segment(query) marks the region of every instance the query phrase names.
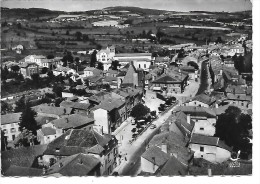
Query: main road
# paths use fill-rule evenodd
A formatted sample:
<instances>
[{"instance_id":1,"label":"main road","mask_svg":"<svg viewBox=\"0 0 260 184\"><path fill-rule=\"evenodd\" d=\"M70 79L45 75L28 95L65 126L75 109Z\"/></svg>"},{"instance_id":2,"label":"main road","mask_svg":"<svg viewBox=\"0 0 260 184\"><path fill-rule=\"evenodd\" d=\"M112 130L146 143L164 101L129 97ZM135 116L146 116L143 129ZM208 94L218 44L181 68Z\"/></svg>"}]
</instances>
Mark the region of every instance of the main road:
<instances>
[{"instance_id":1,"label":"main road","mask_svg":"<svg viewBox=\"0 0 260 184\"><path fill-rule=\"evenodd\" d=\"M171 116L171 111L177 106L174 106L171 108L166 112L158 115L158 119L157 119L152 123L155 124L157 128L153 129L148 128L145 132L138 137L135 141L130 144L128 140L131 140L132 132L131 134L131 129L134 128L134 125L131 125L131 121L126 122L122 129L115 134L116 138L119 140L120 144L119 149L118 147L119 153L122 157L121 160L122 160L121 164L116 168L115 167L114 172L116 172L120 175L125 176L136 176L140 171L140 164L141 166L140 159L141 155L145 152L147 144L151 140L153 136L159 133L160 128L165 121ZM190 85L185 89L185 96L190 97L194 96L196 93L198 89L199 85L199 83L195 81L191 81ZM180 98L179 100L179 104L183 103L182 102ZM150 98L151 97L146 96L146 98ZM149 101L150 100L146 99L145 101Z\"/></svg>"},{"instance_id":2,"label":"main road","mask_svg":"<svg viewBox=\"0 0 260 184\"><path fill-rule=\"evenodd\" d=\"M210 76L208 64L208 60L204 60L203 62L202 60L201 67L200 82L200 86L198 90L196 95L198 95L208 90L210 86Z\"/></svg>"}]
</instances>

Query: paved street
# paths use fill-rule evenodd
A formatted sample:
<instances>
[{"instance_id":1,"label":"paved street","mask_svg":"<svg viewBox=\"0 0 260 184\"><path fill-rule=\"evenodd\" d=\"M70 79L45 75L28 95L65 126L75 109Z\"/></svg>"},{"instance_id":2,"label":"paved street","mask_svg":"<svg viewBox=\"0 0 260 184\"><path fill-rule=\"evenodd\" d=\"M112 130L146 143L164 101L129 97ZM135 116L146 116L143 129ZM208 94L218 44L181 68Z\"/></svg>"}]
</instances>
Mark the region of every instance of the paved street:
<instances>
[{"instance_id":1,"label":"paved street","mask_svg":"<svg viewBox=\"0 0 260 184\"><path fill-rule=\"evenodd\" d=\"M131 144L129 142L132 138L132 134L131 130L136 126L131 124L131 117L124 124L122 128L114 134L120 143L119 148L119 152L123 157L121 158L122 162L114 171L118 172L119 175L130 176L136 176L140 171L140 157L145 150L147 144L151 139L155 135L158 133L161 126L171 115L171 111L177 106L175 106L170 109L164 114L159 114L157 120L152 123L158 128L152 129L148 128L143 134L138 137L136 141ZM177 99L179 99L179 104L188 98L195 95L197 91L199 86L199 82L191 81L189 86L186 87L185 92L181 95L177 96ZM158 110L159 104L164 102L156 98L156 94L148 89L147 91L145 101L147 106L152 110Z\"/></svg>"},{"instance_id":2,"label":"paved street","mask_svg":"<svg viewBox=\"0 0 260 184\"><path fill-rule=\"evenodd\" d=\"M210 78L209 69L207 66L208 61L207 63L207 61L203 61L201 64L201 69L200 82L201 80L200 84L197 94L198 95L204 92L209 89L210 85L209 86L210 82Z\"/></svg>"}]
</instances>

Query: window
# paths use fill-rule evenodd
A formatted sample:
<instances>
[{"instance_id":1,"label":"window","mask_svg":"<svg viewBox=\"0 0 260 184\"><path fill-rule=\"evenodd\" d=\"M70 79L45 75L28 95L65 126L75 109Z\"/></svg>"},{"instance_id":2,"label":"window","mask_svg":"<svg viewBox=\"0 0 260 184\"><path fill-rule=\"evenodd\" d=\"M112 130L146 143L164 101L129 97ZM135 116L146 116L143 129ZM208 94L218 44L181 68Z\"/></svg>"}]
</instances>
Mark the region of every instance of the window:
<instances>
[{"instance_id":1,"label":"window","mask_svg":"<svg viewBox=\"0 0 260 184\"><path fill-rule=\"evenodd\" d=\"M10 130L12 133L16 132L16 129L15 128L11 128Z\"/></svg>"},{"instance_id":2,"label":"window","mask_svg":"<svg viewBox=\"0 0 260 184\"><path fill-rule=\"evenodd\" d=\"M139 68L141 68L141 65L139 63Z\"/></svg>"},{"instance_id":3,"label":"window","mask_svg":"<svg viewBox=\"0 0 260 184\"><path fill-rule=\"evenodd\" d=\"M204 147L200 147L200 151L203 152L204 152Z\"/></svg>"},{"instance_id":4,"label":"window","mask_svg":"<svg viewBox=\"0 0 260 184\"><path fill-rule=\"evenodd\" d=\"M146 68L146 64L144 64L144 68Z\"/></svg>"},{"instance_id":5,"label":"window","mask_svg":"<svg viewBox=\"0 0 260 184\"><path fill-rule=\"evenodd\" d=\"M5 129L3 129L4 133L8 133L9 132Z\"/></svg>"},{"instance_id":6,"label":"window","mask_svg":"<svg viewBox=\"0 0 260 184\"><path fill-rule=\"evenodd\" d=\"M200 130L204 130L205 129L201 127Z\"/></svg>"},{"instance_id":7,"label":"window","mask_svg":"<svg viewBox=\"0 0 260 184\"><path fill-rule=\"evenodd\" d=\"M15 135L12 135L12 140L15 140Z\"/></svg>"}]
</instances>

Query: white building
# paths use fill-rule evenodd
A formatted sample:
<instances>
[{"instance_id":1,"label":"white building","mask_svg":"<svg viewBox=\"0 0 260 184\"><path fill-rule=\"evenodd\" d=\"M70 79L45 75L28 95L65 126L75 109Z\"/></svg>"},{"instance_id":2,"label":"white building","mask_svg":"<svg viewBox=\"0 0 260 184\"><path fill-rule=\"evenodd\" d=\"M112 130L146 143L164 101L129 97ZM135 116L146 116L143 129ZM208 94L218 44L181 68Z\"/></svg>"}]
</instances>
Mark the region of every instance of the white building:
<instances>
[{"instance_id":1,"label":"white building","mask_svg":"<svg viewBox=\"0 0 260 184\"><path fill-rule=\"evenodd\" d=\"M20 121L21 113L11 113L13 114L9 114L1 115L1 128L4 132L5 133L5 137L7 137L7 141L14 141L16 137L20 134L19 125Z\"/></svg>"},{"instance_id":2,"label":"white building","mask_svg":"<svg viewBox=\"0 0 260 184\"><path fill-rule=\"evenodd\" d=\"M97 61L103 63L104 69L106 72L109 68L110 67L115 55L115 47L113 46L109 47L105 48L107 49L102 49L99 51L97 53L96 58L97 56Z\"/></svg>"},{"instance_id":3,"label":"white building","mask_svg":"<svg viewBox=\"0 0 260 184\"><path fill-rule=\"evenodd\" d=\"M231 156L231 148L229 147L222 141L217 137L206 136L195 134L193 134L190 141L189 146L190 149L195 152L194 154L194 158L202 158L209 161L213 163L221 163L228 160Z\"/></svg>"}]
</instances>

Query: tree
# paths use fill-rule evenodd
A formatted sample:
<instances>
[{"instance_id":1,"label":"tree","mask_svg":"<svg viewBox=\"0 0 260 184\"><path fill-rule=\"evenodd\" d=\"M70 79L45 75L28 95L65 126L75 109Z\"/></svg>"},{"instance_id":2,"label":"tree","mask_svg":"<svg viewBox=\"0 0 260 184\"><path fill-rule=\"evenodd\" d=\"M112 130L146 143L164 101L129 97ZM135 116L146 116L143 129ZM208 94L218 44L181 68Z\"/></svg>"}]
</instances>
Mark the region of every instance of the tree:
<instances>
[{"instance_id":1,"label":"tree","mask_svg":"<svg viewBox=\"0 0 260 184\"><path fill-rule=\"evenodd\" d=\"M133 108L130 115L136 119L138 119L142 118L148 114L149 112L150 114L150 109L146 106L140 103L135 106Z\"/></svg>"},{"instance_id":2,"label":"tree","mask_svg":"<svg viewBox=\"0 0 260 184\"><path fill-rule=\"evenodd\" d=\"M1 151L3 151L7 150L7 143L8 145L7 140L7 136L6 138L5 133L2 129L1 132Z\"/></svg>"},{"instance_id":3,"label":"tree","mask_svg":"<svg viewBox=\"0 0 260 184\"><path fill-rule=\"evenodd\" d=\"M42 74L46 74L47 73L49 69L47 67L43 67L42 70Z\"/></svg>"},{"instance_id":4,"label":"tree","mask_svg":"<svg viewBox=\"0 0 260 184\"><path fill-rule=\"evenodd\" d=\"M222 140L229 146L233 148L233 151L237 151L240 150L245 153L246 153L246 155L250 154L252 150L252 146L249 142L250 135L249 132L252 128L252 120L250 115L245 114L241 113L241 111L238 107L232 106L230 106L225 112L219 116L217 121L216 124L216 131L215 136L219 137Z\"/></svg>"},{"instance_id":5,"label":"tree","mask_svg":"<svg viewBox=\"0 0 260 184\"><path fill-rule=\"evenodd\" d=\"M75 33L75 35L77 40L80 41L82 38L82 33L78 31Z\"/></svg>"},{"instance_id":6,"label":"tree","mask_svg":"<svg viewBox=\"0 0 260 184\"><path fill-rule=\"evenodd\" d=\"M6 102L5 101L1 101L1 114L5 114L11 111L12 109L11 105L10 105Z\"/></svg>"},{"instance_id":7,"label":"tree","mask_svg":"<svg viewBox=\"0 0 260 184\"><path fill-rule=\"evenodd\" d=\"M25 128L23 128L20 134L15 138L14 143L15 147L22 147L20 146L27 147L33 145L37 143L37 136L30 131Z\"/></svg>"},{"instance_id":8,"label":"tree","mask_svg":"<svg viewBox=\"0 0 260 184\"><path fill-rule=\"evenodd\" d=\"M83 42L89 41L89 39L88 35L84 34L83 33L83 38L82 36Z\"/></svg>"},{"instance_id":9,"label":"tree","mask_svg":"<svg viewBox=\"0 0 260 184\"><path fill-rule=\"evenodd\" d=\"M13 65L12 67L11 65L11 70L16 73L19 72L20 68L18 65Z\"/></svg>"},{"instance_id":10,"label":"tree","mask_svg":"<svg viewBox=\"0 0 260 184\"><path fill-rule=\"evenodd\" d=\"M218 37L215 42L218 43L223 43L223 41L221 37Z\"/></svg>"},{"instance_id":11,"label":"tree","mask_svg":"<svg viewBox=\"0 0 260 184\"><path fill-rule=\"evenodd\" d=\"M56 83L53 88L53 92L57 95L55 96L62 97L62 90L63 90L61 86L58 86Z\"/></svg>"},{"instance_id":12,"label":"tree","mask_svg":"<svg viewBox=\"0 0 260 184\"><path fill-rule=\"evenodd\" d=\"M48 56L47 54L47 59L53 59L54 57L54 55L53 54L49 54Z\"/></svg>"},{"instance_id":13,"label":"tree","mask_svg":"<svg viewBox=\"0 0 260 184\"><path fill-rule=\"evenodd\" d=\"M118 63L120 62L116 60L115 60L113 61L112 61L111 65L111 69L114 70L118 70L118 66L119 67L122 65Z\"/></svg>"},{"instance_id":14,"label":"tree","mask_svg":"<svg viewBox=\"0 0 260 184\"><path fill-rule=\"evenodd\" d=\"M38 73L35 73L31 75L32 80L35 84L39 84L40 77Z\"/></svg>"},{"instance_id":15,"label":"tree","mask_svg":"<svg viewBox=\"0 0 260 184\"><path fill-rule=\"evenodd\" d=\"M37 114L34 110L31 109L29 102L27 102L24 109L23 109L20 120L21 120L19 124L19 129L21 132L25 129L32 132L35 135L37 135L37 131L39 128L39 126L38 126L36 121L35 118Z\"/></svg>"},{"instance_id":16,"label":"tree","mask_svg":"<svg viewBox=\"0 0 260 184\"><path fill-rule=\"evenodd\" d=\"M14 112L22 112L25 107L25 96L23 95L18 101L17 100L15 104L16 106L14 110Z\"/></svg>"},{"instance_id":17,"label":"tree","mask_svg":"<svg viewBox=\"0 0 260 184\"><path fill-rule=\"evenodd\" d=\"M104 69L103 63L102 62L98 62L97 70L98 69L103 71Z\"/></svg>"},{"instance_id":18,"label":"tree","mask_svg":"<svg viewBox=\"0 0 260 184\"><path fill-rule=\"evenodd\" d=\"M95 63L96 65L97 60L96 56L97 52L95 49L91 55L90 67L95 67Z\"/></svg>"}]
</instances>

